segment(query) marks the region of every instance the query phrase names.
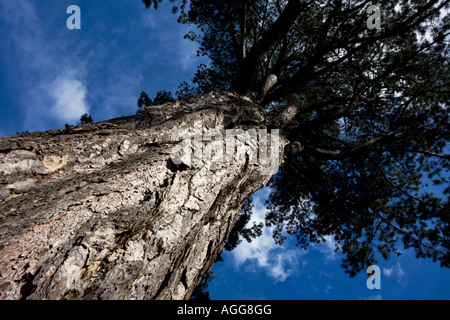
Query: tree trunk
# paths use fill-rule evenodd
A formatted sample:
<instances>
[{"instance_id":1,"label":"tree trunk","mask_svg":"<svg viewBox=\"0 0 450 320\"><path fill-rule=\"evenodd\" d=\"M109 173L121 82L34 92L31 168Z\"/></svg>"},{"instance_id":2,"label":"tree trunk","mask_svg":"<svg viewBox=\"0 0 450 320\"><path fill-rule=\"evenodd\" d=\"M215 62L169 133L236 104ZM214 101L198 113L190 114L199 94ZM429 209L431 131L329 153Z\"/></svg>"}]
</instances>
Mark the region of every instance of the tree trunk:
<instances>
[{"instance_id":1,"label":"tree trunk","mask_svg":"<svg viewBox=\"0 0 450 320\"><path fill-rule=\"evenodd\" d=\"M0 299L188 299L196 286L210 269L224 245L237 217L242 201L267 183L273 173L263 175L262 164L251 163L247 156L243 162L215 164L205 161L190 163L173 161L172 150L181 141L173 141L174 133L183 128L187 130L184 138L196 135L195 126L201 123L203 132L208 128L218 128L222 131L239 123L243 110L248 110L250 104L229 93L223 94L211 93L157 106L146 107L134 116L115 119L101 123L2 138L0 142ZM286 142L283 138L278 149L277 169L280 163Z\"/></svg>"}]
</instances>

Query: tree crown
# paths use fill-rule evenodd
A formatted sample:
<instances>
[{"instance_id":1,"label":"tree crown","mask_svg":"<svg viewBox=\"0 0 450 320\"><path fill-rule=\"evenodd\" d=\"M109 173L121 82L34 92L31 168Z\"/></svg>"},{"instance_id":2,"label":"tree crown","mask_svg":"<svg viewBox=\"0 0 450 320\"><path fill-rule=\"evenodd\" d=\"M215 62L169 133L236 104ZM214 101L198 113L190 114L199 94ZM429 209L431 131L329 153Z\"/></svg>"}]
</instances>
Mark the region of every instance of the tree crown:
<instances>
[{"instance_id":1,"label":"tree crown","mask_svg":"<svg viewBox=\"0 0 450 320\"><path fill-rule=\"evenodd\" d=\"M377 250L386 258L393 253L400 254L399 243L415 249L418 256L440 261L443 266L450 267L450 218L448 176L450 161L448 150L450 126L448 107L450 82L448 54L449 46L449 1L377 1L381 12L381 28L372 30L367 27L369 1L243 0L192 0L179 2L173 10L180 12L179 22L198 26L198 32L190 32L186 37L199 43L199 53L210 58L210 64L199 66L193 81L197 86L196 92L233 90L265 109L268 128L279 128L291 142L284 165L271 182L272 193L268 201L269 211L266 224L275 226L274 238L281 244L288 233L296 236L300 245L323 241L325 235L333 235L346 255L343 265L349 274L354 275L373 262ZM440 194L433 194L427 186L441 186ZM143 0L148 7L162 1Z\"/></svg>"}]
</instances>

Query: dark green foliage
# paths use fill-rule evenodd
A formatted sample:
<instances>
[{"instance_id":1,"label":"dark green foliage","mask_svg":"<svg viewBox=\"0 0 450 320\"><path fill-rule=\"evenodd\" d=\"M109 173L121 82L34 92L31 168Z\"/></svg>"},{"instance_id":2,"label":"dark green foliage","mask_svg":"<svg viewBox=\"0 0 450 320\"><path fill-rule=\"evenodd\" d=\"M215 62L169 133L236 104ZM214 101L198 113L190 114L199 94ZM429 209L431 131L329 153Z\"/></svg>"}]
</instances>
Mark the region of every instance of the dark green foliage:
<instances>
[{"instance_id":1,"label":"dark green foliage","mask_svg":"<svg viewBox=\"0 0 450 320\"><path fill-rule=\"evenodd\" d=\"M161 4L162 0L143 0L144 4L145 2L146 8L148 8L153 5L154 8L157 9L160 2Z\"/></svg>"},{"instance_id":2,"label":"dark green foliage","mask_svg":"<svg viewBox=\"0 0 450 320\"><path fill-rule=\"evenodd\" d=\"M210 295L208 289L208 283L212 281L215 277L213 274L213 271L209 271L205 278L202 281L194 290L189 300L207 301L211 300Z\"/></svg>"},{"instance_id":3,"label":"dark green foliage","mask_svg":"<svg viewBox=\"0 0 450 320\"><path fill-rule=\"evenodd\" d=\"M233 228L230 233L230 235L224 248L226 250L231 251L237 247L241 243L243 238L248 242L252 242L252 239L256 238L262 235L263 223L257 224L255 222L251 228L246 228L246 226L250 220L252 215L254 206L252 198L250 197L243 202L240 213Z\"/></svg>"},{"instance_id":4,"label":"dark green foliage","mask_svg":"<svg viewBox=\"0 0 450 320\"><path fill-rule=\"evenodd\" d=\"M252 196L243 202L240 213L224 248L226 251L231 251L237 247L242 242L242 238L249 242L262 235L263 224L255 224L250 228L246 228L246 226L250 220L252 215L254 206ZM210 300L208 289L208 283L212 281L215 278L211 270L202 281L195 289L191 297L191 300ZM223 261L220 253L216 261Z\"/></svg>"},{"instance_id":5,"label":"dark green foliage","mask_svg":"<svg viewBox=\"0 0 450 320\"><path fill-rule=\"evenodd\" d=\"M272 193L269 199L266 224L275 227L274 237L280 243L289 235L295 236L300 246L307 247L310 243L323 241L324 236L332 235L345 255L343 266L352 277L374 261L376 251L386 258L393 254L399 254L403 248L415 248L418 257L427 257L440 262L442 266L450 267L450 189L449 184L450 158L448 154L450 137L449 99L450 95L449 40L450 33L449 2L443 0L395 1L381 0L376 3L382 11L381 29L369 30L365 24L370 15L365 12L371 1L229 0L191 0L188 9L185 1L181 1L179 21L198 27L197 32L188 33L187 38L199 43L199 54L210 57L210 65L200 65L193 81L197 88L182 87L184 93L233 90L250 98L275 118L290 107L296 107L295 116L283 122L268 123L268 128L276 126L297 148L295 153L287 154L284 165L270 183ZM273 86L266 87L268 76L277 76ZM239 238L234 232L230 239L230 248ZM247 218L244 214L237 223L242 226Z\"/></svg>"},{"instance_id":6,"label":"dark green foliage","mask_svg":"<svg viewBox=\"0 0 450 320\"><path fill-rule=\"evenodd\" d=\"M176 100L173 97L171 92L169 91L161 90L163 91L158 91L153 101L154 105L161 105L168 102L172 102Z\"/></svg>"},{"instance_id":7,"label":"dark green foliage","mask_svg":"<svg viewBox=\"0 0 450 320\"><path fill-rule=\"evenodd\" d=\"M147 106L153 105L153 104L152 100L148 97L147 93L146 93L142 91L139 98L137 103L139 108L141 108Z\"/></svg>"},{"instance_id":8,"label":"dark green foliage","mask_svg":"<svg viewBox=\"0 0 450 320\"><path fill-rule=\"evenodd\" d=\"M91 115L90 115L86 113L82 115L80 119L80 125L89 124L89 123L93 123L93 119L92 119Z\"/></svg>"},{"instance_id":9,"label":"dark green foliage","mask_svg":"<svg viewBox=\"0 0 450 320\"><path fill-rule=\"evenodd\" d=\"M179 85L179 89L176 93L178 99L186 98L187 97L196 95L202 93L200 89L198 87L194 87L184 81Z\"/></svg>"},{"instance_id":10,"label":"dark green foliage","mask_svg":"<svg viewBox=\"0 0 450 320\"><path fill-rule=\"evenodd\" d=\"M171 102L175 101L170 91L169 91L162 90L157 92L155 97L152 101L145 92L141 92L140 96L138 100L138 107L141 108L146 106L157 105L161 105L167 102Z\"/></svg>"},{"instance_id":11,"label":"dark green foliage","mask_svg":"<svg viewBox=\"0 0 450 320\"><path fill-rule=\"evenodd\" d=\"M158 5L164 0L142 0L142 2L144 2L146 6L146 8L150 8L152 5L156 10L158 7ZM177 13L179 6L184 8L185 4L186 6L187 0L168 0L173 3L177 2L179 4L175 6L172 8L173 13Z\"/></svg>"}]
</instances>

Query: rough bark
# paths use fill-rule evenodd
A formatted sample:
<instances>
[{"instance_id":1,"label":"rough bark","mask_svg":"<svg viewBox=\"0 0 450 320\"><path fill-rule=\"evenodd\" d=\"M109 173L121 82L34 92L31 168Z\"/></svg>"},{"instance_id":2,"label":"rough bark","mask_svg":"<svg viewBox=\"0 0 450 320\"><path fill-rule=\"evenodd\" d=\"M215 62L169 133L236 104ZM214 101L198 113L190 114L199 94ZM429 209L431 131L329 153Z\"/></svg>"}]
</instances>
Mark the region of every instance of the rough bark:
<instances>
[{"instance_id":1,"label":"rough bark","mask_svg":"<svg viewBox=\"0 0 450 320\"><path fill-rule=\"evenodd\" d=\"M226 164L196 163L189 166L175 165L170 159L174 144L171 134L182 127L193 133L194 122L201 120L204 128L226 128L238 124L243 111L250 105L231 93L222 94L212 93L158 106L147 107L134 116L55 131L41 132L0 138L0 299L188 299L195 287L209 270L225 243L239 212L242 201L267 183L271 176L261 174L260 165L245 163ZM282 154L285 143L284 139L278 151Z\"/></svg>"}]
</instances>

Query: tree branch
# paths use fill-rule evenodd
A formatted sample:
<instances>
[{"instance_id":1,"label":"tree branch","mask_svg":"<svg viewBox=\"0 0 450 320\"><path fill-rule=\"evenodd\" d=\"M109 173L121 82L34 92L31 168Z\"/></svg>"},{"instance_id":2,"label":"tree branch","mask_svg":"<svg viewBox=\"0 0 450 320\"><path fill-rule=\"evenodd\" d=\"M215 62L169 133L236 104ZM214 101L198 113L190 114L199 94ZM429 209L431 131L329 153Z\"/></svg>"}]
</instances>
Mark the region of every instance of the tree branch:
<instances>
[{"instance_id":1,"label":"tree branch","mask_svg":"<svg viewBox=\"0 0 450 320\"><path fill-rule=\"evenodd\" d=\"M307 105L302 107L298 107L296 103L299 102L294 99L292 99L288 105L280 111L268 115L268 119L267 123L270 127L282 129L287 127L290 122L299 114L303 114L312 111L317 111L324 108L325 106L337 103L343 103L347 102L353 98L350 96L334 96L329 98L311 103ZM321 118L321 122L325 123L334 120L337 116L339 118L346 115L345 111L351 111L347 108L343 108L336 111L331 115L325 116L327 118ZM312 120L307 128L319 125L319 120ZM364 100L368 99L365 97L360 97L360 99ZM304 126L301 127L304 129Z\"/></svg>"},{"instance_id":2,"label":"tree branch","mask_svg":"<svg viewBox=\"0 0 450 320\"><path fill-rule=\"evenodd\" d=\"M240 67L240 69L234 82L234 87L239 93L244 94L253 89L253 88L257 74L257 70L260 63L266 56L269 52L289 31L302 9L304 4L304 0L289 0L289 1L281 15L278 18L264 34L262 38L255 44L247 55Z\"/></svg>"},{"instance_id":3,"label":"tree branch","mask_svg":"<svg viewBox=\"0 0 450 320\"><path fill-rule=\"evenodd\" d=\"M338 45L329 43L328 45L320 44L316 49L313 57L309 57L307 65L303 66L297 73L286 79L280 79L278 88L269 94L263 102L263 104L267 104L280 98L285 96L290 93L298 93L304 86L304 84L332 70L344 61L351 58L355 54L366 48L374 42L398 35L402 34L426 20L434 11L438 10L444 6L445 2L430 12L424 15L422 15L440 0L432 0L422 7L415 13L404 21L380 34L368 37L353 39ZM360 44L355 47L347 49L347 54L336 60L315 68L315 66L326 53L337 47L349 46L351 44ZM281 62L279 66L284 66Z\"/></svg>"},{"instance_id":4,"label":"tree branch","mask_svg":"<svg viewBox=\"0 0 450 320\"><path fill-rule=\"evenodd\" d=\"M283 128L293 120L298 113L298 107L294 104L290 104L292 105L289 105L279 112L270 113L268 116L267 123L269 127L274 128L282 129Z\"/></svg>"},{"instance_id":5,"label":"tree branch","mask_svg":"<svg viewBox=\"0 0 450 320\"><path fill-rule=\"evenodd\" d=\"M428 17L434 13L430 12L422 17L421 17L415 21L413 21L429 9L435 4L439 2L439 0L430 0L427 4L422 7L415 13L411 16L401 22L393 28L387 30L379 35L357 39L351 41L347 41L346 44L357 43L362 43L366 42L371 43L402 33L419 24L425 20ZM444 1L440 6L435 9L439 10L444 7L446 2Z\"/></svg>"},{"instance_id":6,"label":"tree branch","mask_svg":"<svg viewBox=\"0 0 450 320\"><path fill-rule=\"evenodd\" d=\"M305 146L303 150L310 152L315 155L321 158L331 160L341 160L348 157L352 156L357 153L366 150L375 145L382 143L391 139L396 135L392 131L384 135L375 137L359 145L348 150L340 151L332 151L314 147L312 146Z\"/></svg>"},{"instance_id":7,"label":"tree branch","mask_svg":"<svg viewBox=\"0 0 450 320\"><path fill-rule=\"evenodd\" d=\"M417 153L426 155L430 157L434 157L443 159L450 160L450 155L448 154L439 154L425 150L417 150L405 148L400 150L403 151L411 153ZM382 151L391 151L388 149L379 149Z\"/></svg>"},{"instance_id":8,"label":"tree branch","mask_svg":"<svg viewBox=\"0 0 450 320\"><path fill-rule=\"evenodd\" d=\"M241 55L242 61L244 61L246 57L247 47L246 41L247 33L247 9L248 7L247 2L244 2L243 13L242 12L241 23Z\"/></svg>"},{"instance_id":9,"label":"tree branch","mask_svg":"<svg viewBox=\"0 0 450 320\"><path fill-rule=\"evenodd\" d=\"M328 111L328 113L322 115L316 118L301 125L301 128L298 128L297 132L303 132L310 131L321 126L349 115L357 106L360 101L360 96L352 97L348 105L342 108L335 110ZM334 102L338 102L337 100Z\"/></svg>"}]
</instances>

